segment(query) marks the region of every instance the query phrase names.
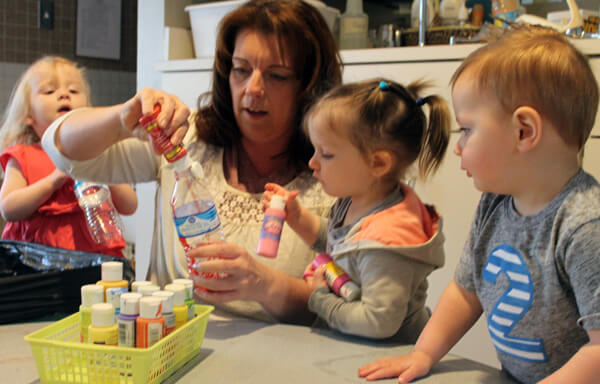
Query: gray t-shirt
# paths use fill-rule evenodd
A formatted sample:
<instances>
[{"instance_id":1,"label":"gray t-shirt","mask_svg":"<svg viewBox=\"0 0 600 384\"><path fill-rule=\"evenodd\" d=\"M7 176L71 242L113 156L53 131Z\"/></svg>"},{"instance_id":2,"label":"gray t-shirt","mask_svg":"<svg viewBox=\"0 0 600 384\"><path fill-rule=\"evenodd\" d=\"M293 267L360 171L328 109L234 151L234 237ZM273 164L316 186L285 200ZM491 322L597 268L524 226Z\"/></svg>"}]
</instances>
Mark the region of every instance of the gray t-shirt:
<instances>
[{"instance_id":1,"label":"gray t-shirt","mask_svg":"<svg viewBox=\"0 0 600 384\"><path fill-rule=\"evenodd\" d=\"M525 383L536 382L551 374L565 364L589 340L585 330L600 329L600 185L592 176L580 170L546 208L537 214L530 216L520 216L514 209L512 197L507 195L483 194L480 202L459 264L455 273L455 279L463 287L477 294L487 318L488 328L502 366L515 378Z\"/></svg>"}]
</instances>

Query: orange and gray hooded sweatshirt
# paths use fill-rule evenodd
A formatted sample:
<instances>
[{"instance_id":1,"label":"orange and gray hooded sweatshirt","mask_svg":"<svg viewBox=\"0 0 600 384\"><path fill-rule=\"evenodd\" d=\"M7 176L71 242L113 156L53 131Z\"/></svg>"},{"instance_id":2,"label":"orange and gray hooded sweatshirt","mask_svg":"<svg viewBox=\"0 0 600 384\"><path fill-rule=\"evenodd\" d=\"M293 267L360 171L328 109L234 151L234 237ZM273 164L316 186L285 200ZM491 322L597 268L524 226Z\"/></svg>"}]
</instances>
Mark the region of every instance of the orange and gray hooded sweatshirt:
<instances>
[{"instance_id":1,"label":"orange and gray hooded sweatshirt","mask_svg":"<svg viewBox=\"0 0 600 384\"><path fill-rule=\"evenodd\" d=\"M424 205L410 187L403 184L360 219L349 225L343 226L344 217L351 203L350 197L337 200L328 219L322 219L319 237L312 248L319 252L327 252L361 288L361 298L347 303L324 286L315 290L309 300L309 309L315 313L331 327L344 333L379 339L388 338L409 343L415 342L430 316L425 304L428 285L427 277L433 270L444 265L442 221L432 206Z\"/></svg>"}]
</instances>

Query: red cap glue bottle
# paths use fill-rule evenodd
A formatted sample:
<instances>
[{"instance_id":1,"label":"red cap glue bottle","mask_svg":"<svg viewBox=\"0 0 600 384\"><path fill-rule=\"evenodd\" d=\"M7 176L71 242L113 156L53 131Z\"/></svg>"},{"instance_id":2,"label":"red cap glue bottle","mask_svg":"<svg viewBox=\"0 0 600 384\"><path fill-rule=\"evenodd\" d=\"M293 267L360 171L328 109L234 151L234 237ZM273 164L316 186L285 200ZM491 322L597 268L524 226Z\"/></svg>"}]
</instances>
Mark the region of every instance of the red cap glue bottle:
<instances>
[{"instance_id":1,"label":"red cap glue bottle","mask_svg":"<svg viewBox=\"0 0 600 384\"><path fill-rule=\"evenodd\" d=\"M88 328L88 344L97 344L113 346L118 346L118 328L115 322L114 311L114 307L109 303L99 303L97 304L93 304L91 308L92 312L92 318L91 323Z\"/></svg>"},{"instance_id":2,"label":"red cap glue bottle","mask_svg":"<svg viewBox=\"0 0 600 384\"><path fill-rule=\"evenodd\" d=\"M273 195L270 202L269 208L266 210L258 243L257 254L267 257L274 258L276 257L280 240L281 234L286 216L285 207L285 198L280 195Z\"/></svg>"},{"instance_id":3,"label":"red cap glue bottle","mask_svg":"<svg viewBox=\"0 0 600 384\"><path fill-rule=\"evenodd\" d=\"M163 337L164 327L164 319L162 315L162 298L151 296L146 296L141 298L139 302L140 308L140 314L136 321L136 346L139 348L146 348L150 347L157 342Z\"/></svg>"},{"instance_id":4,"label":"red cap glue bottle","mask_svg":"<svg viewBox=\"0 0 600 384\"><path fill-rule=\"evenodd\" d=\"M330 288L339 296L348 301L352 301L356 299L360 296L360 288L357 284L353 282L349 276L340 266L336 264L328 254L324 253L320 253L315 258L312 263L315 268L324 265L326 266L325 277Z\"/></svg>"}]
</instances>

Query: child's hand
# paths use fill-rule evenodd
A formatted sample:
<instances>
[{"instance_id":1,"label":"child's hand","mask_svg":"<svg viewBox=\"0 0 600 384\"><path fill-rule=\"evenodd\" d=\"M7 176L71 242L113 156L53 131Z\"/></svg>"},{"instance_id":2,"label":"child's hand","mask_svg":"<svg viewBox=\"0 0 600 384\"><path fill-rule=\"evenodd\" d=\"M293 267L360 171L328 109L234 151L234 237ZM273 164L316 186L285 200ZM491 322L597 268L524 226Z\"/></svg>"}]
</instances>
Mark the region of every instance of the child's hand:
<instances>
[{"instance_id":1,"label":"child's hand","mask_svg":"<svg viewBox=\"0 0 600 384\"><path fill-rule=\"evenodd\" d=\"M433 364L432 359L425 353L418 351L414 351L410 354L389 358L384 358L371 363L359 368L358 373L358 377L364 377L369 381L398 376L398 383L408 383L427 374Z\"/></svg>"},{"instance_id":2,"label":"child's hand","mask_svg":"<svg viewBox=\"0 0 600 384\"><path fill-rule=\"evenodd\" d=\"M263 194L263 198L262 203L263 207L263 211L269 207L270 201L272 196L276 194L284 196L286 203L286 221L297 222L300 216L301 207L296 198L300 192L298 190L288 191L283 187L277 184L273 183L267 183L265 186L265 191Z\"/></svg>"},{"instance_id":3,"label":"child's hand","mask_svg":"<svg viewBox=\"0 0 600 384\"><path fill-rule=\"evenodd\" d=\"M323 286L327 286L327 282L325 276L326 266L322 265L315 269L313 268L313 272L311 275L307 275L303 276L305 281L310 288L312 292L313 291Z\"/></svg>"},{"instance_id":4,"label":"child's hand","mask_svg":"<svg viewBox=\"0 0 600 384\"><path fill-rule=\"evenodd\" d=\"M55 190L58 189L64 185L70 178L71 177L57 168L49 175L52 184Z\"/></svg>"}]
</instances>

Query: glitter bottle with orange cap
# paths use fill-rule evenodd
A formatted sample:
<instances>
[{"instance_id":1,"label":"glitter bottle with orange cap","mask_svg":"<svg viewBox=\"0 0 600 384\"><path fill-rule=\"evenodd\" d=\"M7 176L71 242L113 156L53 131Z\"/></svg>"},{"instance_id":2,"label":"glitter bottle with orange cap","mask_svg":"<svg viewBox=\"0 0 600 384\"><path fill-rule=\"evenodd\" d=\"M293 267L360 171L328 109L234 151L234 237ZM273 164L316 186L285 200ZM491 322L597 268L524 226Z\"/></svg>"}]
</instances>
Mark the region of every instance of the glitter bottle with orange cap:
<instances>
[{"instance_id":1,"label":"glitter bottle with orange cap","mask_svg":"<svg viewBox=\"0 0 600 384\"><path fill-rule=\"evenodd\" d=\"M173 145L157 123L157 118L161 108L157 103L152 114L143 116L139 121L149 134L154 150L163 155L172 166L175 174L175 184L170 202L174 220L179 239L186 252L200 244L216 240L220 241L225 240L221 224L214 201L210 193L202 181L203 173L201 165L197 162L192 162L182 144ZM225 277L214 274L204 273L205 277L214 278ZM193 271L192 262L188 261L189 268Z\"/></svg>"}]
</instances>

